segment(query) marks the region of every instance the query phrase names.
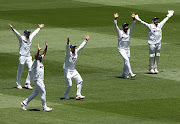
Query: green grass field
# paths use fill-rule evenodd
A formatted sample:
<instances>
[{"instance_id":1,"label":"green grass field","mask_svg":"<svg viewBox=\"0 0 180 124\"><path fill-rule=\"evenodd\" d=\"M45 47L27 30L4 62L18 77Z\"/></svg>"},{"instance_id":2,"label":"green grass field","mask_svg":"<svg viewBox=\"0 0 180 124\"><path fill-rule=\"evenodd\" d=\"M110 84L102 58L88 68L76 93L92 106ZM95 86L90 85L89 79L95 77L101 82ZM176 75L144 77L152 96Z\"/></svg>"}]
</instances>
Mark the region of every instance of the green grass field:
<instances>
[{"instance_id":1,"label":"green grass field","mask_svg":"<svg viewBox=\"0 0 180 124\"><path fill-rule=\"evenodd\" d=\"M100 0L33 0L29 1L15 0L0 0L0 67L0 123L2 124L7 123L12 124L27 123L34 123L77 124L180 124L180 55L180 22L179 24L180 17L179 0ZM44 48L44 40L48 41L49 46L47 54L43 62L45 66L45 82L47 94L47 105L53 108L52 112L46 113L42 112L41 101L38 95L28 106L26 111L21 110L20 102L28 97L33 91L24 89L20 90L16 89L16 76L18 65L18 54L19 44L17 39L7 24L11 24L22 34L25 29L34 30L37 28L39 23L44 23L45 26L34 39L31 48L31 52L33 59L37 49L37 43ZM118 24L120 28L122 23L126 22L131 24L132 20L131 16L131 12L136 12L142 20L151 23L152 17L157 16L161 20L166 17L167 11L171 9L175 11L174 16L169 19L163 28L163 34L162 47L159 68L160 73L157 75L150 75L145 73L148 71L148 57L147 28L138 22L136 24L131 37L131 64L133 72L137 74L137 77L130 79L124 79L118 77L122 74L123 60L118 51L117 46L117 36L113 22L113 13L119 12ZM87 98L83 100L60 100L61 97L64 97L65 85L63 66L65 55L66 38L70 37L71 43L79 46L88 32L92 36L87 45L79 55L76 68L84 79L82 93ZM24 87L28 69L25 65L21 81L21 83ZM70 93L70 97L75 97L76 93L76 84L73 80L73 86ZM32 85L34 86L33 80Z\"/></svg>"}]
</instances>

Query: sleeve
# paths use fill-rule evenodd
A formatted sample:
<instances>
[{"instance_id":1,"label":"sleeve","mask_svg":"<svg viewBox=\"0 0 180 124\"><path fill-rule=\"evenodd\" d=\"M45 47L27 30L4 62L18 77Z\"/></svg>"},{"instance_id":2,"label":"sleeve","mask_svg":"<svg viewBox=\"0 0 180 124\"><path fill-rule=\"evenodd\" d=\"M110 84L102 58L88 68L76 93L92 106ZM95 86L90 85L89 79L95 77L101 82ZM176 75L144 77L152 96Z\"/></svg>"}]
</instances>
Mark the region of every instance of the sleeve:
<instances>
[{"instance_id":1,"label":"sleeve","mask_svg":"<svg viewBox=\"0 0 180 124\"><path fill-rule=\"evenodd\" d=\"M22 40L21 34L15 29L13 31L19 40Z\"/></svg>"},{"instance_id":2,"label":"sleeve","mask_svg":"<svg viewBox=\"0 0 180 124\"><path fill-rule=\"evenodd\" d=\"M163 19L164 20L160 22L161 28L163 27L163 26L169 18L170 17L167 17Z\"/></svg>"},{"instance_id":3,"label":"sleeve","mask_svg":"<svg viewBox=\"0 0 180 124\"><path fill-rule=\"evenodd\" d=\"M66 47L66 56L69 56L70 54L70 44L67 44Z\"/></svg>"},{"instance_id":4,"label":"sleeve","mask_svg":"<svg viewBox=\"0 0 180 124\"><path fill-rule=\"evenodd\" d=\"M133 21L131 26L130 29L130 35L131 33L134 28L136 21Z\"/></svg>"},{"instance_id":5,"label":"sleeve","mask_svg":"<svg viewBox=\"0 0 180 124\"><path fill-rule=\"evenodd\" d=\"M37 62L36 58L33 62L33 63L31 68L33 73L34 73L37 67Z\"/></svg>"},{"instance_id":6,"label":"sleeve","mask_svg":"<svg viewBox=\"0 0 180 124\"><path fill-rule=\"evenodd\" d=\"M118 26L117 25L117 20L115 18L114 23L114 25L117 32L118 38L122 37L121 36L120 30Z\"/></svg>"},{"instance_id":7,"label":"sleeve","mask_svg":"<svg viewBox=\"0 0 180 124\"><path fill-rule=\"evenodd\" d=\"M84 40L82 44L78 47L77 52L78 53L84 48L87 43L87 40Z\"/></svg>"},{"instance_id":8,"label":"sleeve","mask_svg":"<svg viewBox=\"0 0 180 124\"><path fill-rule=\"evenodd\" d=\"M150 24L147 23L141 20L138 15L135 15L136 20L143 24L148 28L150 27Z\"/></svg>"},{"instance_id":9,"label":"sleeve","mask_svg":"<svg viewBox=\"0 0 180 124\"><path fill-rule=\"evenodd\" d=\"M37 28L30 36L31 39L35 37L38 32L40 31L40 28Z\"/></svg>"},{"instance_id":10,"label":"sleeve","mask_svg":"<svg viewBox=\"0 0 180 124\"><path fill-rule=\"evenodd\" d=\"M151 25L141 20L140 23L141 23L147 27L148 29L150 26Z\"/></svg>"}]
</instances>

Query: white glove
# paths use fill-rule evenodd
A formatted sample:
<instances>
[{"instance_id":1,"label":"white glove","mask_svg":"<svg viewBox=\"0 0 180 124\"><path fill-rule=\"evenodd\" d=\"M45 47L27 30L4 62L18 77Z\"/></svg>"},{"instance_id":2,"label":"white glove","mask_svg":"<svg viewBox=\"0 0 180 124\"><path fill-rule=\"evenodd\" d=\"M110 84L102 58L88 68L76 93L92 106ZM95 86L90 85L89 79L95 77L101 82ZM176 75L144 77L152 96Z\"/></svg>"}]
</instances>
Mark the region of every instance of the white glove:
<instances>
[{"instance_id":1,"label":"white glove","mask_svg":"<svg viewBox=\"0 0 180 124\"><path fill-rule=\"evenodd\" d=\"M174 11L172 10L168 10L167 18L168 16L170 18L172 15L173 17Z\"/></svg>"},{"instance_id":2,"label":"white glove","mask_svg":"<svg viewBox=\"0 0 180 124\"><path fill-rule=\"evenodd\" d=\"M142 21L137 14L136 16L135 14L135 19L139 21Z\"/></svg>"}]
</instances>

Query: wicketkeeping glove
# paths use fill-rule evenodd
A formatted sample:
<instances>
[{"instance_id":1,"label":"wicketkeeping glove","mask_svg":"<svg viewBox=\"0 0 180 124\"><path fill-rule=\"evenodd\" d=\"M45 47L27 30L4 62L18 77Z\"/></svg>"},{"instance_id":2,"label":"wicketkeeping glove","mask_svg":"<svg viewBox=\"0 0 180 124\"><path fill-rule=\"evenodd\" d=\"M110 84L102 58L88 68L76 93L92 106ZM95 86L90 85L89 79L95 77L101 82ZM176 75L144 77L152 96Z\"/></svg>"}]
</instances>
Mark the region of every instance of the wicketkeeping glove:
<instances>
[{"instance_id":1,"label":"wicketkeeping glove","mask_svg":"<svg viewBox=\"0 0 180 124\"><path fill-rule=\"evenodd\" d=\"M170 18L172 15L173 17L174 11L172 10L168 10L167 18L168 16Z\"/></svg>"},{"instance_id":2,"label":"wicketkeeping glove","mask_svg":"<svg viewBox=\"0 0 180 124\"><path fill-rule=\"evenodd\" d=\"M135 19L139 21L142 21L137 14L136 16L135 14Z\"/></svg>"}]
</instances>

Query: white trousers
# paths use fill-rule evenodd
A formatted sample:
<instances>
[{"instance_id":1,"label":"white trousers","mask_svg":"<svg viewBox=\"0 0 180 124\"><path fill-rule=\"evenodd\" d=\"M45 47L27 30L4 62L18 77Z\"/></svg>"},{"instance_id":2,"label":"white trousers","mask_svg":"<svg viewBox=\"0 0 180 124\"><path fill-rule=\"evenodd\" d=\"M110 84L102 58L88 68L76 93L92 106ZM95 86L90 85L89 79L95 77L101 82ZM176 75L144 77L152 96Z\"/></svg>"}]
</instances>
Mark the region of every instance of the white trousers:
<instances>
[{"instance_id":1,"label":"white trousers","mask_svg":"<svg viewBox=\"0 0 180 124\"><path fill-rule=\"evenodd\" d=\"M64 69L64 73L66 85L67 85L66 89L65 94L66 95L68 96L70 91L70 89L72 86L72 79L74 79L76 81L77 85L77 90L76 95L81 95L81 92L83 81L82 77L80 75L76 69L72 70L66 69Z\"/></svg>"},{"instance_id":2,"label":"white trousers","mask_svg":"<svg viewBox=\"0 0 180 124\"><path fill-rule=\"evenodd\" d=\"M159 60L161 47L161 43L156 43L158 44L149 44L149 70L153 69L157 69L158 67Z\"/></svg>"},{"instance_id":3,"label":"white trousers","mask_svg":"<svg viewBox=\"0 0 180 124\"><path fill-rule=\"evenodd\" d=\"M23 56L20 55L19 58L19 63L17 73L17 78L16 83L17 85L21 85L20 81L24 67L25 63L27 65L29 70L28 69L28 74L26 79L26 83L29 84L30 84L31 76L31 72L32 62L32 58L30 55L29 57Z\"/></svg>"},{"instance_id":4,"label":"white trousers","mask_svg":"<svg viewBox=\"0 0 180 124\"><path fill-rule=\"evenodd\" d=\"M149 55L154 54L155 57L157 55L155 54L160 54L161 46L162 45L158 43L156 44L149 44Z\"/></svg>"},{"instance_id":5,"label":"white trousers","mask_svg":"<svg viewBox=\"0 0 180 124\"><path fill-rule=\"evenodd\" d=\"M123 71L122 75L124 75L124 76L129 74L132 75L133 74L131 69L130 62L130 50L120 49L119 48L119 52L122 57L123 57L124 63Z\"/></svg>"},{"instance_id":6,"label":"white trousers","mask_svg":"<svg viewBox=\"0 0 180 124\"><path fill-rule=\"evenodd\" d=\"M44 110L47 106L46 101L46 95L45 86L43 81L34 81L35 85L35 87L33 93L25 100L22 102L26 105L28 105L31 100L34 99L39 93L42 102L42 106Z\"/></svg>"}]
</instances>

